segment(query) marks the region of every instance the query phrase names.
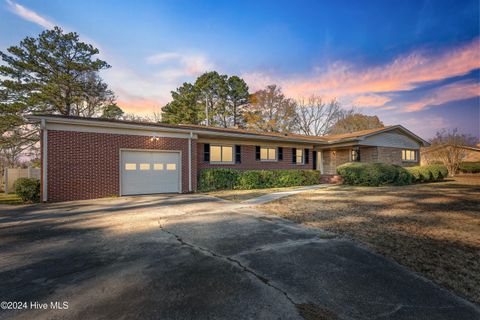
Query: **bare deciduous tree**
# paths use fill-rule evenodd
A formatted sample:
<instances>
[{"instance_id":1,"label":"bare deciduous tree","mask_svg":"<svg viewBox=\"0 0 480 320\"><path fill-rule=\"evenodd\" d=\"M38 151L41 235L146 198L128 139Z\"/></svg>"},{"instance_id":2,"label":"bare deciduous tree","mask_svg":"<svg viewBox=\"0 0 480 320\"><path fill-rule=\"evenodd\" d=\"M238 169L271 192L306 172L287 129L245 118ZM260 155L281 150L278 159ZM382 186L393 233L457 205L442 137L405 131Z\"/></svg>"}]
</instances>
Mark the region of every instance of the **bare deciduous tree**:
<instances>
[{"instance_id":1,"label":"bare deciduous tree","mask_svg":"<svg viewBox=\"0 0 480 320\"><path fill-rule=\"evenodd\" d=\"M316 136L325 135L329 130L337 121L342 114L342 111L339 103L334 99L327 103L323 101L320 96L312 95L307 99L301 98L297 103L296 110L299 132L306 135L314 135Z\"/></svg>"},{"instance_id":2,"label":"bare deciduous tree","mask_svg":"<svg viewBox=\"0 0 480 320\"><path fill-rule=\"evenodd\" d=\"M459 133L458 129L448 130L444 129L436 134L436 137L431 140L431 146L425 154L428 154L427 162L442 162L448 169L450 175L453 176L457 173L459 165L467 155L467 150L461 147L470 146L474 146L476 141L475 137L465 134Z\"/></svg>"}]
</instances>

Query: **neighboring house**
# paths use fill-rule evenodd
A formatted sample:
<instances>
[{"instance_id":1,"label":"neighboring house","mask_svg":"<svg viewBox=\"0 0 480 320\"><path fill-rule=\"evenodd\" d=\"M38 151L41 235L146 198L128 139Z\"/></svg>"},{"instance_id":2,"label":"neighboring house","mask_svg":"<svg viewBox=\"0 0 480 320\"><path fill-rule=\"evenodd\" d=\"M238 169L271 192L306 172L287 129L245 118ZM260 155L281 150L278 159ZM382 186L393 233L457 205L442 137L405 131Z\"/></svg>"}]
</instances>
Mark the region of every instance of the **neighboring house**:
<instances>
[{"instance_id":1,"label":"neighboring house","mask_svg":"<svg viewBox=\"0 0 480 320\"><path fill-rule=\"evenodd\" d=\"M335 175L337 166L350 161L391 163L406 166L419 164L419 147L428 145L428 143L400 125L346 134L316 137L294 134L262 133L239 129L218 128L194 125L176 125L113 120L45 115L37 115L28 117L41 122L42 180L42 200L47 201L61 201L126 195L159 193L196 192L198 174L204 168L270 169L301 169L318 170L325 175Z\"/></svg>"},{"instance_id":2,"label":"neighboring house","mask_svg":"<svg viewBox=\"0 0 480 320\"><path fill-rule=\"evenodd\" d=\"M456 146L456 148L461 149L461 162L480 162L480 143L476 147L462 146ZM424 165L441 161L441 159L438 159L435 152L442 148L453 147L451 146L439 146L435 147L431 147L421 148L421 164Z\"/></svg>"}]
</instances>

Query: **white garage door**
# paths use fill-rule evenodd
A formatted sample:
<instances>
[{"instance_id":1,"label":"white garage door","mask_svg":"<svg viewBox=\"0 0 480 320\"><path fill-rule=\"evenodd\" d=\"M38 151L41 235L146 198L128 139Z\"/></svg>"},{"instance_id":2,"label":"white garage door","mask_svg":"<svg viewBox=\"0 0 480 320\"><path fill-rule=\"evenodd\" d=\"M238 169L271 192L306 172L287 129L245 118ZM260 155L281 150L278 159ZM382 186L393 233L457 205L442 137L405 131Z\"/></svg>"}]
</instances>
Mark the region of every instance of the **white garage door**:
<instances>
[{"instance_id":1,"label":"white garage door","mask_svg":"<svg viewBox=\"0 0 480 320\"><path fill-rule=\"evenodd\" d=\"M176 152L140 151L121 151L121 195L127 195L181 192L180 187L180 174L181 170L180 153Z\"/></svg>"}]
</instances>

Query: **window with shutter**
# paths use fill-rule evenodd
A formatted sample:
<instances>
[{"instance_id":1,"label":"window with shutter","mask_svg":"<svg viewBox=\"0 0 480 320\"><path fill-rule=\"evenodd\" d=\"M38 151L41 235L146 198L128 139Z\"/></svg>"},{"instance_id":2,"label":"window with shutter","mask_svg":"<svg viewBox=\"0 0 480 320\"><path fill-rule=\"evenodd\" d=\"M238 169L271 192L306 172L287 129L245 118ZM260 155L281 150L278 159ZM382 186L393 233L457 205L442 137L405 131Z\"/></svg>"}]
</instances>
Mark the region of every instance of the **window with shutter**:
<instances>
[{"instance_id":1,"label":"window with shutter","mask_svg":"<svg viewBox=\"0 0 480 320\"><path fill-rule=\"evenodd\" d=\"M276 161L277 159L277 148L273 147L261 147L260 150L260 160L263 161Z\"/></svg>"},{"instance_id":2,"label":"window with shutter","mask_svg":"<svg viewBox=\"0 0 480 320\"><path fill-rule=\"evenodd\" d=\"M301 149L296 149L296 154L295 161L296 159L295 163L298 165L304 164L304 156L303 151L305 150Z\"/></svg>"},{"instance_id":3,"label":"window with shutter","mask_svg":"<svg viewBox=\"0 0 480 320\"><path fill-rule=\"evenodd\" d=\"M210 163L234 163L233 156L233 150L234 152L233 146L217 145L210 145Z\"/></svg>"}]
</instances>

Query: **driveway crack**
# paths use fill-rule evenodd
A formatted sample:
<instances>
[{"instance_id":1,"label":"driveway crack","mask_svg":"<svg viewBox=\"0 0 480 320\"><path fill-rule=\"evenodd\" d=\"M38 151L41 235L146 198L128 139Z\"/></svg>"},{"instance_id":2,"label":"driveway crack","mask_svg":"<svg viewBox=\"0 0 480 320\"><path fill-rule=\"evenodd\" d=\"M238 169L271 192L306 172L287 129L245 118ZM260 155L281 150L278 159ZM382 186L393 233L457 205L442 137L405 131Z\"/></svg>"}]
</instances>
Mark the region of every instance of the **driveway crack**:
<instances>
[{"instance_id":1,"label":"driveway crack","mask_svg":"<svg viewBox=\"0 0 480 320\"><path fill-rule=\"evenodd\" d=\"M253 276L255 278L260 281L264 284L280 293L291 303L296 307L298 306L298 303L294 301L292 297L284 290L272 283L270 280L259 274L252 269L244 265L238 260L234 258L227 256L222 255L215 252L206 248L190 243L184 240L178 235L173 232L168 230L163 226L161 221L159 219L159 228L164 232L172 236L181 244L200 252L205 253L218 259L225 261L230 264Z\"/></svg>"}]
</instances>

